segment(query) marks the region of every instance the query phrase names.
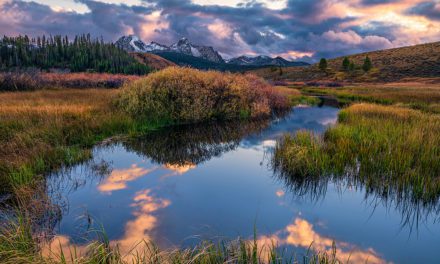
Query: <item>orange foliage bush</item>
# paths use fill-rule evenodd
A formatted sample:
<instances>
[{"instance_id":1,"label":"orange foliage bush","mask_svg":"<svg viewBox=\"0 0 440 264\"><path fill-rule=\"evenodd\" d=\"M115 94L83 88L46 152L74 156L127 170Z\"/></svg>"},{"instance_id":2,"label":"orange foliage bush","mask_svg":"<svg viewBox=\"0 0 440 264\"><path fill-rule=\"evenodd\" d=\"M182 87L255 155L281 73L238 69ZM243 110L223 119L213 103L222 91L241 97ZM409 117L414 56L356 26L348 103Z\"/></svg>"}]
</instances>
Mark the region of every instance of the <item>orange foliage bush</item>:
<instances>
[{"instance_id":1,"label":"orange foliage bush","mask_svg":"<svg viewBox=\"0 0 440 264\"><path fill-rule=\"evenodd\" d=\"M123 89L120 96L120 106L127 112L134 116L162 122L177 123L187 123L221 119L252 118L269 116L275 111L286 109L290 106L285 97L281 95L270 85L260 78L252 75L243 75L210 71L201 71L188 68L171 67L152 74L137 81L127 84Z\"/></svg>"}]
</instances>

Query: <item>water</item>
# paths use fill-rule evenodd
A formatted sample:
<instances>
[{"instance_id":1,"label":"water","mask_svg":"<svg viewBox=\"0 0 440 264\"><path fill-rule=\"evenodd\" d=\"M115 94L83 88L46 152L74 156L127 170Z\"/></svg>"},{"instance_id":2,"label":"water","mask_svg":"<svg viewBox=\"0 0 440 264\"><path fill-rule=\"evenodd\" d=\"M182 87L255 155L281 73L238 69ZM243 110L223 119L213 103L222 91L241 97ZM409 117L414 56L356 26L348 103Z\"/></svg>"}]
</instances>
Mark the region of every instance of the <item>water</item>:
<instances>
[{"instance_id":1,"label":"water","mask_svg":"<svg viewBox=\"0 0 440 264\"><path fill-rule=\"evenodd\" d=\"M81 248L88 230L102 224L111 242L119 244L122 250L131 248L142 239L151 240L163 247L192 245L204 239L243 238L252 238L255 225L261 242L271 239L284 247L290 247L300 251L308 248L312 242L317 250L328 250L335 240L339 257L352 263L437 263L440 258L440 225L436 221L439 211L412 204L400 204L377 197L367 196L361 186L351 187L340 183L324 182L317 189L312 185L298 188L273 172L269 165L271 153L276 140L284 133L305 129L320 133L337 121L338 108L324 107L297 107L285 118L271 122L262 122L185 127L170 129L152 134L140 139L121 142L95 147L93 161L51 175L48 179L48 190L54 202L63 207L62 216L54 230L63 245L74 244Z\"/></svg>"}]
</instances>

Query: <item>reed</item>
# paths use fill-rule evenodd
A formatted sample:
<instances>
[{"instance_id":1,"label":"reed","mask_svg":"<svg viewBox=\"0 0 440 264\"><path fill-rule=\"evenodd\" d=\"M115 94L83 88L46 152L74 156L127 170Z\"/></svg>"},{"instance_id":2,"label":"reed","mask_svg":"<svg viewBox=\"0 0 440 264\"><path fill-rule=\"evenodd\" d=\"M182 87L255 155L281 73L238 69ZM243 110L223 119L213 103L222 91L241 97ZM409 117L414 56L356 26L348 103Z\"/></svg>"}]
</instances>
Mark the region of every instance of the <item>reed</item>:
<instances>
[{"instance_id":1,"label":"reed","mask_svg":"<svg viewBox=\"0 0 440 264\"><path fill-rule=\"evenodd\" d=\"M293 180L297 182L307 179L327 178L331 180L344 180L355 185L363 185L368 192L373 192L382 197L408 198L426 205L437 202L440 196L440 116L395 106L385 106L370 104L355 104L340 112L338 125L328 129L323 136L316 136L309 132L300 132L293 135L287 135L278 142L273 159L274 168Z\"/></svg>"},{"instance_id":2,"label":"reed","mask_svg":"<svg viewBox=\"0 0 440 264\"><path fill-rule=\"evenodd\" d=\"M297 264L301 263L306 264L337 264L342 263L337 257L337 251L334 243L331 250L323 252L315 252L309 249L305 254L297 255L279 248L273 243L268 245L259 244L255 233L253 240L238 239L227 241L202 241L196 245L184 248L161 249L153 242L142 240L126 253L122 253L117 244L113 246L106 237L104 231L97 231L97 238L82 246L68 245L61 242L57 244L55 239L53 244L58 245L53 248L48 248L34 239L30 230L30 224L25 222L21 219L11 226L4 226L0 228L0 261L5 264L20 263L63 264L67 263L108 264L144 264L177 263L188 264L192 263L201 264L227 263L246 264L270 263L277 264L288 263Z\"/></svg>"}]
</instances>

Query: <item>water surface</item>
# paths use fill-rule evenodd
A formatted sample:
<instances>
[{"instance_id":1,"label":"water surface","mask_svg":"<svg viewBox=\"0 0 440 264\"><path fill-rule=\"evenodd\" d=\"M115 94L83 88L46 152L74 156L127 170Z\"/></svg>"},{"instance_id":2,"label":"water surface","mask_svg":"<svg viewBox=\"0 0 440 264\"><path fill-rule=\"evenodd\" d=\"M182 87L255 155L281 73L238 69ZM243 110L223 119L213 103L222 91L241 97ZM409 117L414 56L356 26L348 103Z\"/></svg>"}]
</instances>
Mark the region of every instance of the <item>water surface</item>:
<instances>
[{"instance_id":1,"label":"water surface","mask_svg":"<svg viewBox=\"0 0 440 264\"><path fill-rule=\"evenodd\" d=\"M281 246L291 247L300 251L308 248L312 242L317 250L328 250L335 240L340 259L350 259L351 263L437 263L440 258L440 226L436 220L438 216L438 207L427 208L410 203L399 204L381 197L367 196L362 186L348 186L342 183L324 182L317 187L313 184L296 185L274 173L270 166L270 155L276 140L284 133L307 129L319 134L337 121L338 108L324 107L297 107L285 118L263 122L217 124L171 128L148 135L139 139L113 143L105 146L97 146L93 151L93 161L50 175L48 182L48 188L54 202L63 206L62 218L56 226L55 231L64 243L81 246L88 230L102 224L111 241L119 244L122 249L131 248L142 239L151 240L163 247L192 245L204 239L232 239L238 237L251 238L256 227L261 241L274 240Z\"/></svg>"}]
</instances>

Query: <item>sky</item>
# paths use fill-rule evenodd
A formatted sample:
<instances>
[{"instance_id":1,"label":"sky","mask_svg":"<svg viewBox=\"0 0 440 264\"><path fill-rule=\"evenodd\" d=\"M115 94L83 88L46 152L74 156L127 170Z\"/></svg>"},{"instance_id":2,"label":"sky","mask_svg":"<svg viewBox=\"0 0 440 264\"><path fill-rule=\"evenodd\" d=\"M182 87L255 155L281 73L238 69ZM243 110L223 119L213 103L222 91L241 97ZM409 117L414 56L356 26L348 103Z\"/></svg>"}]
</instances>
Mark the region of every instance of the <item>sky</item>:
<instances>
[{"instance_id":1,"label":"sky","mask_svg":"<svg viewBox=\"0 0 440 264\"><path fill-rule=\"evenodd\" d=\"M122 35L135 34L146 42L155 41L169 46L184 36L195 44L212 46L225 58L241 55L260 55L279 56L293 60L316 61L322 57L329 58L367 51L440 41L440 0L427 1L421 0L241 0L56 0L0 0L0 35L14 36L19 34L33 36L45 34L59 34L72 36L76 34L89 33L93 36L102 37L108 41L115 41Z\"/></svg>"}]
</instances>

